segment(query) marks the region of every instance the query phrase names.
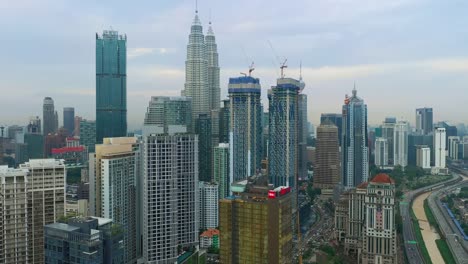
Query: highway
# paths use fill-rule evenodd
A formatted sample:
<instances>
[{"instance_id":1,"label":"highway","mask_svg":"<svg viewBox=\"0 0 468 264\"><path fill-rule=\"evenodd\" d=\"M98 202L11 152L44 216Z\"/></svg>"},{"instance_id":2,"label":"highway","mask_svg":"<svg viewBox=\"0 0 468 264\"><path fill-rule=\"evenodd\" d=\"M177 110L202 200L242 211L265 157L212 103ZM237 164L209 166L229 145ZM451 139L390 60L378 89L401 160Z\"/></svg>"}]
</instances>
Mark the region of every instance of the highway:
<instances>
[{"instance_id":1,"label":"highway","mask_svg":"<svg viewBox=\"0 0 468 264\"><path fill-rule=\"evenodd\" d=\"M461 180L461 176L455 175L451 179L445 182L439 183L412 191L405 194L403 201L400 201L400 212L402 217L403 225L403 235L405 251L410 264L420 264L425 263L421 253L421 249L416 241L416 238L412 221L411 212L411 206L414 198L421 194L434 188L442 186L444 184L454 183Z\"/></svg>"}]
</instances>

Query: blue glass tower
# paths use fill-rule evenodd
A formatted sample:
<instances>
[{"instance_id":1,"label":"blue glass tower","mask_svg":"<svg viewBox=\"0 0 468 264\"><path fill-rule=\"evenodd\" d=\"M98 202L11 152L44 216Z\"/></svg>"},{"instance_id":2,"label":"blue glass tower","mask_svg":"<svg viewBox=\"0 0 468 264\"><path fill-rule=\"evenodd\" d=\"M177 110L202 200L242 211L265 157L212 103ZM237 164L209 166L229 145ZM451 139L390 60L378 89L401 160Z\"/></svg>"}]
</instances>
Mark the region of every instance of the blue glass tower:
<instances>
[{"instance_id":1,"label":"blue glass tower","mask_svg":"<svg viewBox=\"0 0 468 264\"><path fill-rule=\"evenodd\" d=\"M127 135L127 118L126 85L126 41L127 39L125 35L118 35L118 31L105 30L101 37L96 33L96 139L97 143L102 143L103 138L112 137L122 137Z\"/></svg>"}]
</instances>

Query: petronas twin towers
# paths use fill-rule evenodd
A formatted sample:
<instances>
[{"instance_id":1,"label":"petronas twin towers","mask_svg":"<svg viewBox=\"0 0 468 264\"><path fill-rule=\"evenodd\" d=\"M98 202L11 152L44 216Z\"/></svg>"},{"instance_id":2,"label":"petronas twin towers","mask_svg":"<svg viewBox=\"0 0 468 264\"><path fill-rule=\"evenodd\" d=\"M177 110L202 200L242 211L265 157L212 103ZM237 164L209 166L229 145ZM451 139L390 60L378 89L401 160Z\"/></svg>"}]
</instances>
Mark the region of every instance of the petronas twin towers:
<instances>
[{"instance_id":1,"label":"petronas twin towers","mask_svg":"<svg viewBox=\"0 0 468 264\"><path fill-rule=\"evenodd\" d=\"M217 47L214 34L210 22L206 37L203 33L203 28L197 12L191 27L191 32L189 36L189 42L187 48L186 72L185 85L182 95L192 98L192 119L195 123L200 114L212 115L212 111L219 111L220 105L220 71L218 63L218 58Z\"/></svg>"}]
</instances>

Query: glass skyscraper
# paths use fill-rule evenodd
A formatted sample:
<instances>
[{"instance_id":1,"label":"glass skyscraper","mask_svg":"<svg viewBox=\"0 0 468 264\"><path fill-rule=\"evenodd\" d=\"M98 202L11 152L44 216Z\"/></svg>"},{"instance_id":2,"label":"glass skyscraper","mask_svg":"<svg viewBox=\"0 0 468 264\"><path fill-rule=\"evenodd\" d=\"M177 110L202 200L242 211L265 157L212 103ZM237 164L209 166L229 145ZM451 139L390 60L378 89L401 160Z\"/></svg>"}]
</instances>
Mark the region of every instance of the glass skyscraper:
<instances>
[{"instance_id":1,"label":"glass skyscraper","mask_svg":"<svg viewBox=\"0 0 468 264\"><path fill-rule=\"evenodd\" d=\"M74 121L75 117L75 111L73 107L64 107L63 112L63 121L64 127L67 131L67 135L72 136L74 135L75 129L75 125Z\"/></svg>"},{"instance_id":2,"label":"glass skyscraper","mask_svg":"<svg viewBox=\"0 0 468 264\"><path fill-rule=\"evenodd\" d=\"M109 30L105 30L101 36L96 33L96 139L97 143L102 143L103 138L112 137L121 137L126 136L127 132L126 73L126 43L127 39L126 35L119 35L117 31Z\"/></svg>"}]
</instances>

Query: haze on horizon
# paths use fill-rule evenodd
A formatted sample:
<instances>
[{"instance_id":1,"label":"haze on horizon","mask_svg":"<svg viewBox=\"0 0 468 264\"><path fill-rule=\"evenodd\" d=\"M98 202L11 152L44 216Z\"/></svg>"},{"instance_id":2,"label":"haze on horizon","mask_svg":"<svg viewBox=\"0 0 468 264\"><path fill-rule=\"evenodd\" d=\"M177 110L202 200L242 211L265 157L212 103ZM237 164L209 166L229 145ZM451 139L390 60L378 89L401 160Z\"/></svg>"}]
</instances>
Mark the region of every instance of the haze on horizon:
<instances>
[{"instance_id":1,"label":"haze on horizon","mask_svg":"<svg viewBox=\"0 0 468 264\"><path fill-rule=\"evenodd\" d=\"M251 62L255 62L254 76L261 79L263 103L267 107L266 92L279 75L279 60L288 59L287 77L298 78L300 60L309 107L309 120L318 125L320 113L340 112L345 94L350 94L355 82L358 94L368 104L369 124L379 124L387 116L402 118L414 124L416 107L434 107L434 121L446 120L453 124L468 123L468 116L463 108L468 100L468 26L468 2L464 1L408 0L383 1L323 0L269 1L263 0L237 0L234 6L231 1L200 0L198 10L206 33L210 15L218 46L221 71L221 99L226 97L228 79L246 71ZM95 33L111 28L128 37L127 84L128 123L130 130L141 126L150 97L157 95L179 95L184 86L186 47L195 9L195 1L175 1L167 0L130 2L121 0L112 2L43 0L0 1L0 25L2 29L2 47L0 51L0 124L26 124L29 116L38 115L42 118L42 103L45 96L51 96L60 115L65 106L75 107L75 114L90 119L95 119Z\"/></svg>"}]
</instances>

